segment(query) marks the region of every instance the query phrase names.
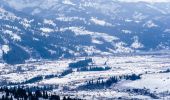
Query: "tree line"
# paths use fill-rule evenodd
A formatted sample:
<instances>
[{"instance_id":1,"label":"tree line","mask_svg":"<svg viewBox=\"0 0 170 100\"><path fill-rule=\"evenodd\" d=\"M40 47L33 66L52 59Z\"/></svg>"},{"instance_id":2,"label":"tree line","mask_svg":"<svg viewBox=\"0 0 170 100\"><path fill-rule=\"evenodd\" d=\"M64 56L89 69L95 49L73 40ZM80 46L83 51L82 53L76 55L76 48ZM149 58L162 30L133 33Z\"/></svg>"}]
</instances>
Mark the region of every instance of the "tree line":
<instances>
[{"instance_id":1,"label":"tree line","mask_svg":"<svg viewBox=\"0 0 170 100\"><path fill-rule=\"evenodd\" d=\"M28 84L38 82L43 80L44 79L48 79L58 77L60 78L67 75L72 73L74 71L70 68L69 68L65 70L58 75L58 74L47 75L43 76L37 76L27 80L19 83L17 81L16 83L12 82L7 82L9 83L5 82L4 83L4 84L13 85L17 85Z\"/></svg>"},{"instance_id":2,"label":"tree line","mask_svg":"<svg viewBox=\"0 0 170 100\"><path fill-rule=\"evenodd\" d=\"M2 94L2 97L0 97L0 100L40 100L38 99L44 100L42 99L46 100L44 99L48 100L46 99L51 100L79 100L81 99L71 98L69 97L56 95L55 93L52 94L47 92L47 91L44 90L46 89L33 88L35 89L30 88L16 87L1 87L0 90L0 94Z\"/></svg>"},{"instance_id":3,"label":"tree line","mask_svg":"<svg viewBox=\"0 0 170 100\"><path fill-rule=\"evenodd\" d=\"M126 92L134 93L140 95L144 95L149 96L153 99L160 99L156 94L151 92L150 90L145 88L141 89L137 89L133 88L135 89L127 89Z\"/></svg>"},{"instance_id":4,"label":"tree line","mask_svg":"<svg viewBox=\"0 0 170 100\"><path fill-rule=\"evenodd\" d=\"M77 71L104 71L112 69L111 68L107 66L105 67L86 67L78 68Z\"/></svg>"},{"instance_id":5,"label":"tree line","mask_svg":"<svg viewBox=\"0 0 170 100\"><path fill-rule=\"evenodd\" d=\"M122 80L132 80L132 81L141 79L141 75L131 74L133 75L129 75L117 76L110 77L109 79L105 80L104 80L100 78L96 81L92 80L88 81L87 84L79 86L78 89L98 89L102 88L109 87L113 84L115 84L121 81Z\"/></svg>"},{"instance_id":6,"label":"tree line","mask_svg":"<svg viewBox=\"0 0 170 100\"><path fill-rule=\"evenodd\" d=\"M89 65L89 63L92 63L92 59L90 58L88 59L82 60L75 62L69 64L69 67L72 68L78 68L85 67Z\"/></svg>"}]
</instances>

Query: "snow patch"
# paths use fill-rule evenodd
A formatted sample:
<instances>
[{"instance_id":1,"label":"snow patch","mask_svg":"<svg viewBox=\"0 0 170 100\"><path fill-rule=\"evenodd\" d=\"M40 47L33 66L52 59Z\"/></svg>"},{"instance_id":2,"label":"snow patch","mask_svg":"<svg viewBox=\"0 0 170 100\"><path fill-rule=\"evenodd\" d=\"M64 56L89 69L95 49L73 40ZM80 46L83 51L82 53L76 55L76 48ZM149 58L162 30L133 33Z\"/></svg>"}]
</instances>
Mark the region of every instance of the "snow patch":
<instances>
[{"instance_id":1,"label":"snow patch","mask_svg":"<svg viewBox=\"0 0 170 100\"><path fill-rule=\"evenodd\" d=\"M144 46L141 42L140 44L138 37L135 36L134 38L134 42L132 43L131 47L135 49L143 48Z\"/></svg>"},{"instance_id":2,"label":"snow patch","mask_svg":"<svg viewBox=\"0 0 170 100\"><path fill-rule=\"evenodd\" d=\"M54 30L50 28L40 28L40 30L44 33L49 33L54 32Z\"/></svg>"},{"instance_id":3,"label":"snow patch","mask_svg":"<svg viewBox=\"0 0 170 100\"><path fill-rule=\"evenodd\" d=\"M125 86L137 88L141 88L141 89L145 87L146 88L151 90L152 91L157 91L158 93L160 92L164 92L168 90L169 91L170 91L170 87L169 86L170 82L170 78L169 77L170 73L156 73L158 74L153 74L143 75L141 80L136 80L138 81L130 82L123 85Z\"/></svg>"},{"instance_id":4,"label":"snow patch","mask_svg":"<svg viewBox=\"0 0 170 100\"><path fill-rule=\"evenodd\" d=\"M76 20L80 20L86 22L84 18L78 17L71 17L61 16L55 19L61 21L70 22Z\"/></svg>"},{"instance_id":5,"label":"snow patch","mask_svg":"<svg viewBox=\"0 0 170 100\"><path fill-rule=\"evenodd\" d=\"M99 44L103 44L103 42L98 40L94 38L93 40L92 38L92 43Z\"/></svg>"},{"instance_id":6,"label":"snow patch","mask_svg":"<svg viewBox=\"0 0 170 100\"><path fill-rule=\"evenodd\" d=\"M6 54L10 51L10 47L7 45L2 45L2 48L1 48L4 53Z\"/></svg>"},{"instance_id":7,"label":"snow patch","mask_svg":"<svg viewBox=\"0 0 170 100\"><path fill-rule=\"evenodd\" d=\"M17 41L21 41L21 37L19 35L15 34L11 31L9 30L5 30L4 33L9 35L10 36L12 40Z\"/></svg>"},{"instance_id":8,"label":"snow patch","mask_svg":"<svg viewBox=\"0 0 170 100\"><path fill-rule=\"evenodd\" d=\"M76 5L74 3L69 0L65 0L61 3L65 4L70 5Z\"/></svg>"},{"instance_id":9,"label":"snow patch","mask_svg":"<svg viewBox=\"0 0 170 100\"><path fill-rule=\"evenodd\" d=\"M144 27L152 28L157 27L159 26L157 25L151 20L147 21L143 26Z\"/></svg>"},{"instance_id":10,"label":"snow patch","mask_svg":"<svg viewBox=\"0 0 170 100\"><path fill-rule=\"evenodd\" d=\"M130 53L135 51L130 48L125 46L127 45L127 44L123 42L119 42L115 44L115 51L112 52L117 53Z\"/></svg>"},{"instance_id":11,"label":"snow patch","mask_svg":"<svg viewBox=\"0 0 170 100\"><path fill-rule=\"evenodd\" d=\"M133 32L129 30L122 30L123 33L127 34L131 34Z\"/></svg>"},{"instance_id":12,"label":"snow patch","mask_svg":"<svg viewBox=\"0 0 170 100\"><path fill-rule=\"evenodd\" d=\"M93 32L86 30L84 29L86 28L80 27L69 27L69 30L73 31L75 34L76 35L91 35L93 39L94 37L94 39L101 38L103 39L107 42L112 42L116 40L118 40L120 39L114 36L109 35L105 33Z\"/></svg>"},{"instance_id":13,"label":"snow patch","mask_svg":"<svg viewBox=\"0 0 170 100\"><path fill-rule=\"evenodd\" d=\"M18 23L22 24L25 28L31 27L30 23L34 21L35 20L29 20L25 18L20 22Z\"/></svg>"},{"instance_id":14,"label":"snow patch","mask_svg":"<svg viewBox=\"0 0 170 100\"><path fill-rule=\"evenodd\" d=\"M92 22L96 24L96 25L107 26L114 26L112 24L107 22L103 20L100 20L96 18L93 17L89 20Z\"/></svg>"},{"instance_id":15,"label":"snow patch","mask_svg":"<svg viewBox=\"0 0 170 100\"><path fill-rule=\"evenodd\" d=\"M133 15L133 19L137 20L135 21L140 21L148 17L146 16L141 13L137 12L136 11Z\"/></svg>"},{"instance_id":16,"label":"snow patch","mask_svg":"<svg viewBox=\"0 0 170 100\"><path fill-rule=\"evenodd\" d=\"M56 25L52 20L44 19L44 24L50 24L48 25L56 26Z\"/></svg>"}]
</instances>

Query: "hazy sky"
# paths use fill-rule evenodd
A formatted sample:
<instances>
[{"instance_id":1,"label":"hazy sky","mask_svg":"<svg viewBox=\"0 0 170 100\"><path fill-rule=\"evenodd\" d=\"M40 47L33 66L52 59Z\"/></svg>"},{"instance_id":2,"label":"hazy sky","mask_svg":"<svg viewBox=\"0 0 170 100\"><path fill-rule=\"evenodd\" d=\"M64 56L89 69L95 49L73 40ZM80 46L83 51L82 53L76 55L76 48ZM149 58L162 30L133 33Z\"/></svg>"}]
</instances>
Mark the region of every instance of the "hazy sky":
<instances>
[{"instance_id":1,"label":"hazy sky","mask_svg":"<svg viewBox=\"0 0 170 100\"><path fill-rule=\"evenodd\" d=\"M132 2L144 1L147 2L170 2L170 0L119 0L119 1Z\"/></svg>"},{"instance_id":2,"label":"hazy sky","mask_svg":"<svg viewBox=\"0 0 170 100\"><path fill-rule=\"evenodd\" d=\"M26 7L34 7L41 4L42 2L46 2L42 4L45 4L40 6L43 6L43 8L48 8L56 4L55 2L59 1L61 0L2 0L9 3L10 6L11 4L11 6L16 8L16 9L20 10ZM160 2L170 2L170 0L109 0L111 1L115 1L130 2L137 2L142 1L151 3ZM70 2L75 0L64 0L68 2L69 1ZM101 1L103 0L98 0ZM85 1L87 0L83 0Z\"/></svg>"}]
</instances>

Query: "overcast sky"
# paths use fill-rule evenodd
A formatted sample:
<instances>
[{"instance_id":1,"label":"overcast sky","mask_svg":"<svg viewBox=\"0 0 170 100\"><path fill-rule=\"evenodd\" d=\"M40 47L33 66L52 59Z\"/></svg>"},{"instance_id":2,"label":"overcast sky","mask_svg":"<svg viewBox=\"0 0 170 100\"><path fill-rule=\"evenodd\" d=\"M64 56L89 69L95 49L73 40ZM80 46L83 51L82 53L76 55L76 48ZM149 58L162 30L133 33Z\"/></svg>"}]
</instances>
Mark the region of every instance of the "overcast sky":
<instances>
[{"instance_id":1,"label":"overcast sky","mask_svg":"<svg viewBox=\"0 0 170 100\"><path fill-rule=\"evenodd\" d=\"M34 7L40 4L45 1L44 5L40 5L44 7L42 8L48 8L54 5L56 1L61 1L59 0L4 0L4 1L9 3L10 6L11 4L11 6L16 8L16 9L20 10L26 7ZM150 3L161 2L170 2L170 0L112 0L110 1L115 1L130 2L137 2L142 1ZM70 2L75 0L65 0L68 2L69 1ZM103 1L101 0L100 0L98 1ZM94 0L93 1L94 3Z\"/></svg>"},{"instance_id":2,"label":"overcast sky","mask_svg":"<svg viewBox=\"0 0 170 100\"><path fill-rule=\"evenodd\" d=\"M119 1L132 2L144 1L147 2L170 2L170 0L119 0Z\"/></svg>"}]
</instances>

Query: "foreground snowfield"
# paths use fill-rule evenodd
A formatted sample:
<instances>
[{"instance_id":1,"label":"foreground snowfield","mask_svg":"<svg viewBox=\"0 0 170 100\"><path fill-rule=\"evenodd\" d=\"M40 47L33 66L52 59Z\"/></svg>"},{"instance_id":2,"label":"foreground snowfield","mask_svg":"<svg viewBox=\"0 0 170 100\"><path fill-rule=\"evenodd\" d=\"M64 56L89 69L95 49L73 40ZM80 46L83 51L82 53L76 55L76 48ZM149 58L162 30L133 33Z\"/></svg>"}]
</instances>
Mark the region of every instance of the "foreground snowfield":
<instances>
[{"instance_id":1,"label":"foreground snowfield","mask_svg":"<svg viewBox=\"0 0 170 100\"><path fill-rule=\"evenodd\" d=\"M88 99L107 99L112 98L116 99L121 97L122 100L123 98L130 99L136 98L141 99L154 99L153 97L147 94L131 91L126 91L129 89L142 89L147 90L151 93L155 94L160 99L166 98L167 100L170 95L169 90L170 92L170 73L168 69L170 69L170 55L159 54L157 55L141 55L107 56L102 56L90 57L94 61L90 66L98 66L102 67L107 66L111 67L111 69L103 71L78 71L74 68L72 73L59 77L57 75L60 75L63 71L68 69L70 62L78 61L86 57L82 57L74 59L65 59L54 61L49 61L29 62L25 64L15 65L0 64L0 85L5 85L11 83L16 83L18 84L30 79L34 78L38 76L56 75L55 77L48 78L44 78L41 80L35 81L31 83L27 83L24 85L33 86L53 86L54 89L50 92L55 92L61 95L67 95L75 97L83 98ZM87 89L78 89L79 86L87 84L87 82L93 79L94 81L100 78L106 81L109 77L116 76L129 75L133 73L137 75L141 75L141 79L132 81L128 80L122 80L108 88L94 89L89 90Z\"/></svg>"}]
</instances>

